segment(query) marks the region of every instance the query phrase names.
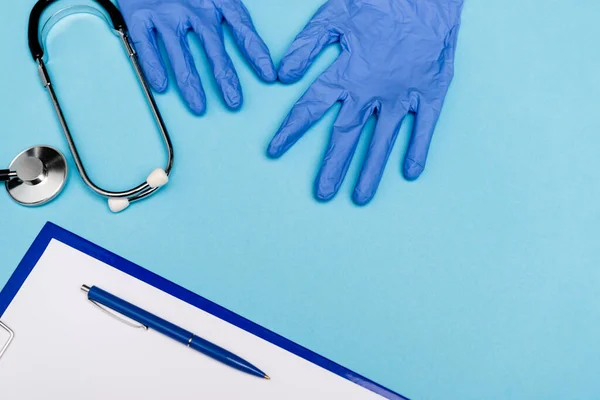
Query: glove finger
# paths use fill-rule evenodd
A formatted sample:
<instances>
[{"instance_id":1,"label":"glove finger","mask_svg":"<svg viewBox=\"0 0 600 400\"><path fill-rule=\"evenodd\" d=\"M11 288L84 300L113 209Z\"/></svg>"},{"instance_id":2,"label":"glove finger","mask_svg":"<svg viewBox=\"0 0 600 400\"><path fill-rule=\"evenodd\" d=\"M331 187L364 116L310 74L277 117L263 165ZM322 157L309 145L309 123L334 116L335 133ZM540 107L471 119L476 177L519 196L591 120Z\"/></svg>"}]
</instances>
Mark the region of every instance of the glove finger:
<instances>
[{"instance_id":1,"label":"glove finger","mask_svg":"<svg viewBox=\"0 0 600 400\"><path fill-rule=\"evenodd\" d=\"M176 32L168 28L158 30L164 43L172 67L174 72L179 91L192 112L199 115L203 114L206 110L206 96L187 41L185 35Z\"/></svg>"},{"instance_id":2,"label":"glove finger","mask_svg":"<svg viewBox=\"0 0 600 400\"><path fill-rule=\"evenodd\" d=\"M354 191L353 198L356 204L360 205L364 205L371 201L375 194L380 183L386 165L400 128L402 121L407 113L405 112L400 115L393 113L388 114L381 112L377 122L373 136L362 169L359 179Z\"/></svg>"},{"instance_id":3,"label":"glove finger","mask_svg":"<svg viewBox=\"0 0 600 400\"><path fill-rule=\"evenodd\" d=\"M294 83L301 79L325 47L339 40L341 34L330 27L332 9L326 4L315 15L296 38L281 61L278 74L280 81L284 83Z\"/></svg>"},{"instance_id":4,"label":"glove finger","mask_svg":"<svg viewBox=\"0 0 600 400\"><path fill-rule=\"evenodd\" d=\"M277 158L284 154L290 148L303 136L306 131L322 118L325 113L341 98L343 90L339 88L333 88L324 83L324 78L320 76L294 106L278 131L272 140L268 148L268 154L270 157Z\"/></svg>"},{"instance_id":5,"label":"glove finger","mask_svg":"<svg viewBox=\"0 0 600 400\"><path fill-rule=\"evenodd\" d=\"M143 18L135 17L128 20L130 38L138 56L145 76L152 88L159 92L166 90L168 81L166 71L157 45L155 28L149 18Z\"/></svg>"},{"instance_id":6,"label":"glove finger","mask_svg":"<svg viewBox=\"0 0 600 400\"><path fill-rule=\"evenodd\" d=\"M276 71L268 48L257 32L253 24L250 14L242 2L238 0L234 0L222 6L221 11L229 27L231 28L234 39L239 48L261 79L267 82L274 82L277 78Z\"/></svg>"},{"instance_id":7,"label":"glove finger","mask_svg":"<svg viewBox=\"0 0 600 400\"><path fill-rule=\"evenodd\" d=\"M360 107L351 100L346 100L343 104L333 128L332 135L319 173L315 183L315 194L318 200L327 201L334 197L337 193L346 175L364 127L373 110Z\"/></svg>"},{"instance_id":8,"label":"glove finger","mask_svg":"<svg viewBox=\"0 0 600 400\"><path fill-rule=\"evenodd\" d=\"M202 26L198 23L194 23L194 29L199 36L205 50L208 59L211 65L215 80L221 91L224 100L228 107L233 109L237 109L242 105L243 99L242 90L237 73L231 59L225 49L222 30L220 26L213 28L207 28Z\"/></svg>"},{"instance_id":9,"label":"glove finger","mask_svg":"<svg viewBox=\"0 0 600 400\"><path fill-rule=\"evenodd\" d=\"M418 178L424 170L431 142L435 128L440 115L440 107L420 104L416 115L414 127L405 157L403 171L405 178L409 180L414 180Z\"/></svg>"}]
</instances>

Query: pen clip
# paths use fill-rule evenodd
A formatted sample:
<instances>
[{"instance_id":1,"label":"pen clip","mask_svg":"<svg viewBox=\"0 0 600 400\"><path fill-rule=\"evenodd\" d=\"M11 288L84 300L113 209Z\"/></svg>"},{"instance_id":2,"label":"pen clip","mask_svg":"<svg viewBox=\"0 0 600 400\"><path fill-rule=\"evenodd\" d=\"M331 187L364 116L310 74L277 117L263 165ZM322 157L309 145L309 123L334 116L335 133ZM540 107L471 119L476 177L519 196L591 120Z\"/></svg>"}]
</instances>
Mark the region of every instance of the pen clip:
<instances>
[{"instance_id":1,"label":"pen clip","mask_svg":"<svg viewBox=\"0 0 600 400\"><path fill-rule=\"evenodd\" d=\"M122 314L120 314L110 311L101 305L94 301L89 299L87 300L99 309L106 314L119 321L129 326L137 329L141 329L148 330L148 327L144 325L137 323L130 322L133 320L128 320L127 317L122 316L118 316Z\"/></svg>"},{"instance_id":2,"label":"pen clip","mask_svg":"<svg viewBox=\"0 0 600 400\"><path fill-rule=\"evenodd\" d=\"M132 322L133 320L116 312L117 311L112 311L104 307L98 303L88 298L88 301L99 309L106 314L119 321L129 326L137 329L141 329L148 330L148 326L140 324L136 321ZM84 285L81 289L86 292L90 291L88 287Z\"/></svg>"}]
</instances>

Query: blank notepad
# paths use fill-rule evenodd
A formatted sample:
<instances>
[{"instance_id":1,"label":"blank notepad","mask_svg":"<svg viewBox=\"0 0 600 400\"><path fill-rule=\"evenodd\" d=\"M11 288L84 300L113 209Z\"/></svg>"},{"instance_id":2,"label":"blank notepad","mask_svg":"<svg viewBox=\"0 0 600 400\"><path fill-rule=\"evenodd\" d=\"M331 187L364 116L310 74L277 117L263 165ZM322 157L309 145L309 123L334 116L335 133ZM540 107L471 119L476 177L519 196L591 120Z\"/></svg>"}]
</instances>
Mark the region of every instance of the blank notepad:
<instances>
[{"instance_id":1,"label":"blank notepad","mask_svg":"<svg viewBox=\"0 0 600 400\"><path fill-rule=\"evenodd\" d=\"M169 399L257 399L266 400L299 399L403 399L403 397L163 279L53 225L48 224L0 296L0 320L15 331L15 338L0 362L0 392L3 399L18 400L59 399L64 400L85 398L89 400L124 399L164 400ZM133 328L107 315L87 300L86 294L80 290L82 284L99 287L186 329L242 357L267 373L272 380L265 380L237 371L156 332Z\"/></svg>"}]
</instances>

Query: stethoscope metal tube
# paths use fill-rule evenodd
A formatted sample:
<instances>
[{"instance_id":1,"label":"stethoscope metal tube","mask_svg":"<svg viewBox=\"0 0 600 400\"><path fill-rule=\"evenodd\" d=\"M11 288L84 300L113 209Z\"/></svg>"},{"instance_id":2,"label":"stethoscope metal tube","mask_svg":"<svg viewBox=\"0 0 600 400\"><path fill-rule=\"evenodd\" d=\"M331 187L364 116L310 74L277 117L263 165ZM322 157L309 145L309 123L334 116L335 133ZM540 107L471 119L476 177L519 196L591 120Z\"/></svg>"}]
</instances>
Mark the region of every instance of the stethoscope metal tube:
<instances>
[{"instance_id":1,"label":"stethoscope metal tube","mask_svg":"<svg viewBox=\"0 0 600 400\"><path fill-rule=\"evenodd\" d=\"M38 66L40 78L50 97L78 171L86 185L98 194L108 199L110 209L114 212L118 212L128 207L130 203L140 200L154 193L167 183L173 166L174 153L172 143L169 134L150 88L146 81L138 61L136 52L130 42L124 20L118 9L108 0L94 0L109 14L114 28L118 33L143 90L166 147L168 160L165 169L157 169L150 174L145 182L132 189L119 192L108 191L95 184L89 177L80 156L54 88L46 65L44 61L44 51L39 36L39 25L41 16L46 8L58 0L40 0L34 7L30 15L29 30L29 45L32 56Z\"/></svg>"}]
</instances>

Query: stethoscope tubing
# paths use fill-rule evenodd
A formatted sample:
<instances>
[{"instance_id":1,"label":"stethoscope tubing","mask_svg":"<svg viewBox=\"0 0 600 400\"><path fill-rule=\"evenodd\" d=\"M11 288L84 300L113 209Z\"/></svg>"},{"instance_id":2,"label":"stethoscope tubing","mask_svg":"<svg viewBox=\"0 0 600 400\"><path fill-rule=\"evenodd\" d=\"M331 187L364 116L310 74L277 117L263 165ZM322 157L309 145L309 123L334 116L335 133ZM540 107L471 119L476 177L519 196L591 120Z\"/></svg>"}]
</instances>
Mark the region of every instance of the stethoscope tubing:
<instances>
[{"instance_id":1,"label":"stethoscope tubing","mask_svg":"<svg viewBox=\"0 0 600 400\"><path fill-rule=\"evenodd\" d=\"M68 145L76 166L85 184L98 194L109 199L126 198L130 202L138 201L156 192L159 188L150 186L147 181L132 189L118 192L105 190L94 183L89 177L80 156L58 98L52 84L49 72L44 61L44 49L39 37L39 28L41 15L49 6L60 0L39 0L31 12L28 31L30 52L38 67L40 78L50 97ZM173 169L174 152L172 142L164 121L151 90L142 71L135 51L129 40L127 28L120 11L109 0L94 0L106 11L110 18L114 28L118 33L144 93L158 127L167 151L167 165L164 171L168 177Z\"/></svg>"},{"instance_id":2,"label":"stethoscope tubing","mask_svg":"<svg viewBox=\"0 0 600 400\"><path fill-rule=\"evenodd\" d=\"M17 173L8 169L4 170L0 170L0 182L4 182L8 181L17 177Z\"/></svg>"},{"instance_id":3,"label":"stethoscope tubing","mask_svg":"<svg viewBox=\"0 0 600 400\"><path fill-rule=\"evenodd\" d=\"M28 41L31 54L34 61L43 58L45 51L39 36L39 31L41 16L48 7L61 0L39 0L34 6L30 14L28 29ZM126 33L127 29L123 16L115 5L109 0L94 0L108 15L111 20L113 27L116 31L124 30Z\"/></svg>"}]
</instances>

